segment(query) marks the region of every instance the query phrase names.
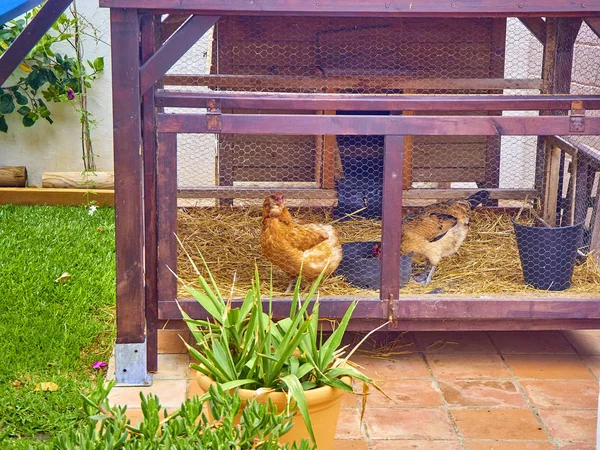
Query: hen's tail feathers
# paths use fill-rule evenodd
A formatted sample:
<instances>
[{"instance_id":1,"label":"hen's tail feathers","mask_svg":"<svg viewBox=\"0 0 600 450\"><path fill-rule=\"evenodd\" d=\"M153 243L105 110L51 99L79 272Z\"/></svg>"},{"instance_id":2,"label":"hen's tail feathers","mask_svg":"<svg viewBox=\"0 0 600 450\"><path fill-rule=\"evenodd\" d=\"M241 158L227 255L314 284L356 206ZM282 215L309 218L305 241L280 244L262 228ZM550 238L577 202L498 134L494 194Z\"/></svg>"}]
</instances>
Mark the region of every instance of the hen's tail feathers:
<instances>
[{"instance_id":1,"label":"hen's tail feathers","mask_svg":"<svg viewBox=\"0 0 600 450\"><path fill-rule=\"evenodd\" d=\"M474 209L481 204L485 202L489 199L489 195L490 195L489 191L483 190L481 190L470 196L467 200L470 204L472 209Z\"/></svg>"}]
</instances>

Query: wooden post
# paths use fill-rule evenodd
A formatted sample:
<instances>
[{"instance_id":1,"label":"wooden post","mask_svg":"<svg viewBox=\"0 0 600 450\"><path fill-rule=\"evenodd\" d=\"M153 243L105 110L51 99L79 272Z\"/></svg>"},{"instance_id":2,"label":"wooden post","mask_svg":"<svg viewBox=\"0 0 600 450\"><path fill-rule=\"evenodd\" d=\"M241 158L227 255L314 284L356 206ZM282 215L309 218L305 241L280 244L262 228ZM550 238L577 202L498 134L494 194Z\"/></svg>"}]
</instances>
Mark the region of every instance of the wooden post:
<instances>
[{"instance_id":1,"label":"wooden post","mask_svg":"<svg viewBox=\"0 0 600 450\"><path fill-rule=\"evenodd\" d=\"M490 59L489 72L490 78L504 78L505 68L506 25L506 18L492 19L492 25L490 49ZM486 145L485 168L485 182L480 186L484 188L498 188L500 179L501 136L488 136ZM487 114L501 116L503 111L492 111ZM502 90L488 91L489 94L503 94ZM492 200L487 205L497 205L497 200Z\"/></svg>"},{"instance_id":2,"label":"wooden post","mask_svg":"<svg viewBox=\"0 0 600 450\"><path fill-rule=\"evenodd\" d=\"M157 165L157 191L158 253L158 273L157 288L159 301L175 301L177 296L177 279L170 271L177 273L177 243L175 237L177 222L177 133L158 133Z\"/></svg>"},{"instance_id":3,"label":"wooden post","mask_svg":"<svg viewBox=\"0 0 600 450\"><path fill-rule=\"evenodd\" d=\"M383 195L382 230L382 245L380 297L382 301L389 302L388 314L392 319L393 314L391 310L393 302L399 299L400 279L400 253L402 210L402 182L404 155L404 136L385 136L384 151Z\"/></svg>"},{"instance_id":4,"label":"wooden post","mask_svg":"<svg viewBox=\"0 0 600 450\"><path fill-rule=\"evenodd\" d=\"M145 299L143 271L144 224L142 198L143 177L140 141L141 128L139 82L139 22L137 10L115 8L111 10L111 36L113 44L112 54L114 154L116 230L116 272L117 344L143 343L145 339Z\"/></svg>"},{"instance_id":5,"label":"wooden post","mask_svg":"<svg viewBox=\"0 0 600 450\"><path fill-rule=\"evenodd\" d=\"M546 42L544 48L542 83L541 94L566 94L570 92L572 62L575 41L582 22L581 18L546 18ZM539 136L538 143L535 182L540 198L548 198L550 194L546 192L549 186L544 185L548 179L547 170L546 155L552 153L552 141L543 136ZM550 205L543 205L543 217L549 217L553 215L549 210ZM552 111L540 111L540 115L552 115Z\"/></svg>"},{"instance_id":6,"label":"wooden post","mask_svg":"<svg viewBox=\"0 0 600 450\"><path fill-rule=\"evenodd\" d=\"M145 229L145 286L146 302L145 306L146 328L147 362L147 371L152 372L157 372L158 356L157 327L158 317L157 278L157 238L156 165L156 115L154 99L155 87L151 87L144 95L142 99L142 139L144 174L144 207ZM141 60L143 64L153 55L157 47L160 15L145 14L140 18L141 36Z\"/></svg>"},{"instance_id":7,"label":"wooden post","mask_svg":"<svg viewBox=\"0 0 600 450\"><path fill-rule=\"evenodd\" d=\"M574 225L585 221L588 210L588 199L589 191L588 187L590 178L590 167L589 163L584 155L578 152L577 157L576 164L575 187L574 185L575 194L574 217Z\"/></svg>"}]
</instances>

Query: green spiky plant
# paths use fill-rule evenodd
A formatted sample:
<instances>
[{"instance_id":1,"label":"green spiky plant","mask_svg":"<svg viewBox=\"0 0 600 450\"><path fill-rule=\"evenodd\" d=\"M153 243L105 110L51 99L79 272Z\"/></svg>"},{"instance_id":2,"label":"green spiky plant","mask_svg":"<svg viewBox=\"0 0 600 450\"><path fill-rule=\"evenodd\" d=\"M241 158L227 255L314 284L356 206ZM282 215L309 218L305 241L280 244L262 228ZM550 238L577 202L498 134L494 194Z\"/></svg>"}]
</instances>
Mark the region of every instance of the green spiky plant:
<instances>
[{"instance_id":1,"label":"green spiky plant","mask_svg":"<svg viewBox=\"0 0 600 450\"><path fill-rule=\"evenodd\" d=\"M284 445L279 444L279 438L288 432L292 426L291 416L279 414L272 403L265 404L254 401L242 409L240 398L234 391L231 395L218 386L211 386L209 407L214 420L209 420L203 410L203 400L196 396L185 401L178 410L170 414L163 410L157 396L150 394L146 397L140 392L143 419L139 425L133 426L126 417L126 407L111 406L108 401L108 395L115 382L111 382L106 387L100 382L91 394L83 397L85 411L88 416L87 426L73 429L59 436L53 442L41 446L45 450L104 450L111 449L134 450L186 450L190 449L207 450L221 449L250 450L316 450L307 440L296 443ZM241 410L241 418L237 424L236 417Z\"/></svg>"},{"instance_id":2,"label":"green spiky plant","mask_svg":"<svg viewBox=\"0 0 600 450\"><path fill-rule=\"evenodd\" d=\"M192 364L192 368L208 377L225 389L242 388L265 392L282 391L287 393L288 407L295 405L302 416L311 438L315 442L314 434L309 415L305 391L327 386L353 392L352 386L344 381L345 376L363 381L364 387L363 392L367 392L370 385L381 391L372 379L350 365L348 359L371 334L387 324L377 328L367 335L349 352L341 341L358 302L352 302L337 327L325 341L319 326L319 300L314 296L323 277L323 272L314 283L304 299L300 298L301 276L297 281L292 298L289 317L275 321L272 312L272 294L268 298L268 312L263 312L258 269L255 268L252 286L239 308L232 308L231 300L226 300L221 294L203 258L208 280L194 267L199 277L201 291L188 286L187 290L209 314L212 320L194 320L180 307L181 312L196 341L196 346L187 346L190 354L200 364Z\"/></svg>"}]
</instances>

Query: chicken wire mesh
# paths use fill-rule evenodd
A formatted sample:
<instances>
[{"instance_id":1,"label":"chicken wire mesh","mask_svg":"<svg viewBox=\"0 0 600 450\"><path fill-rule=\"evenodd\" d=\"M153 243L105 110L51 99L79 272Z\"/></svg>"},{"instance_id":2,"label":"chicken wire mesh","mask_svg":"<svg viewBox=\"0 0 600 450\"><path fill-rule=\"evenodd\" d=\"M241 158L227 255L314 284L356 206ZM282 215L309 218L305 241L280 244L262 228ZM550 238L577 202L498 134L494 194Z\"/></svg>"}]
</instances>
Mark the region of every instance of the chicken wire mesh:
<instances>
[{"instance_id":1,"label":"chicken wire mesh","mask_svg":"<svg viewBox=\"0 0 600 450\"><path fill-rule=\"evenodd\" d=\"M488 94L533 95L540 94L543 46L519 19L286 18L230 17L221 20L169 73L169 82L180 90L201 91L350 93L360 94ZM380 136L309 136L180 134L178 138L178 187L183 193L179 206L207 208L180 210L178 224L184 241L197 247L216 268L224 287L235 276L240 295L248 284L255 260L266 283L274 265L275 292L283 293L298 266L281 241L266 249L262 221L263 198L247 198L232 193L229 199L210 195L215 189L261 188L266 196L282 192L294 220L320 223L299 229L299 249L312 243L324 251L315 267L339 265L324 284L325 295L377 294L381 224L384 137ZM529 207L519 218L532 226L542 218L563 226L583 220L583 236L577 235L575 246L583 265L575 268L579 289L584 292L598 282L597 270L590 260L582 257L590 245L596 187L596 165L587 164L586 195L574 195L576 172L582 181L580 164L563 151L554 156L555 212L539 209L534 215L527 213L534 197L543 205L549 201L540 184L550 182L542 161L553 155L540 154L538 136L405 136L404 205L417 208L444 200L443 191L454 189L448 196L465 199L477 190L504 189L513 192L500 200L483 200L484 206ZM429 284L422 286L411 281L403 288L406 293L440 293L519 292L525 289L511 214L477 210L455 211L456 201L427 216L441 232L425 239L432 252L444 255ZM576 40L572 71L571 93L581 94L597 93L600 71L595 63L600 47L597 36L584 24ZM533 262L533 274L545 274L566 252L561 238L559 249L547 262ZM414 262L426 273L439 260L417 245ZM564 136L568 140L594 151L600 147L599 136ZM493 88L481 79L514 80L510 88ZM366 115L356 111L310 111L305 114ZM435 111L432 115L474 115L486 113ZM503 111L503 115L538 115L537 111ZM487 282L470 283L465 281L485 272ZM298 189L312 189L313 194L296 199ZM180 270L191 270L190 264L180 254ZM542 238L522 238L525 249ZM242 111L246 114L283 113L291 111ZM344 258L338 262L337 248L344 244ZM415 192L427 189L438 192L430 197ZM390 111L373 111L368 114L389 116ZM418 223L424 211L413 209L414 214ZM337 233L337 242L331 235L330 222ZM233 243L223 252L224 239ZM404 260L403 284L406 280L406 264Z\"/></svg>"}]
</instances>

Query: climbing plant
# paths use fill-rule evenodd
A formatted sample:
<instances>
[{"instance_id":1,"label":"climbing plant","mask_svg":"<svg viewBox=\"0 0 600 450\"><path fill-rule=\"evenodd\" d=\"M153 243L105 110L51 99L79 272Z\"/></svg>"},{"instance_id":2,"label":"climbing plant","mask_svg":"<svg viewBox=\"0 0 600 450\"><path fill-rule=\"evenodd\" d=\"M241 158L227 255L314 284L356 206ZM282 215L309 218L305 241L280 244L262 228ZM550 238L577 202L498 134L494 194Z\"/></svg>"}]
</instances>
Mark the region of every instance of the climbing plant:
<instances>
[{"instance_id":1,"label":"climbing plant","mask_svg":"<svg viewBox=\"0 0 600 450\"><path fill-rule=\"evenodd\" d=\"M16 114L21 116L22 125L27 128L34 126L41 118L53 124L52 112L48 105L52 103L71 103L79 116L81 125L82 156L85 171L95 171L94 154L92 144L91 131L97 123L87 108L87 90L104 70L104 60L102 56L92 60L84 59L83 42L85 38L91 38L97 43L102 43L97 30L85 17L78 12L75 1L67 13L62 14L56 22L29 53L9 80L0 90L0 132L8 132L7 114ZM0 54L4 53L40 9L36 8L22 17L0 25Z\"/></svg>"}]
</instances>

